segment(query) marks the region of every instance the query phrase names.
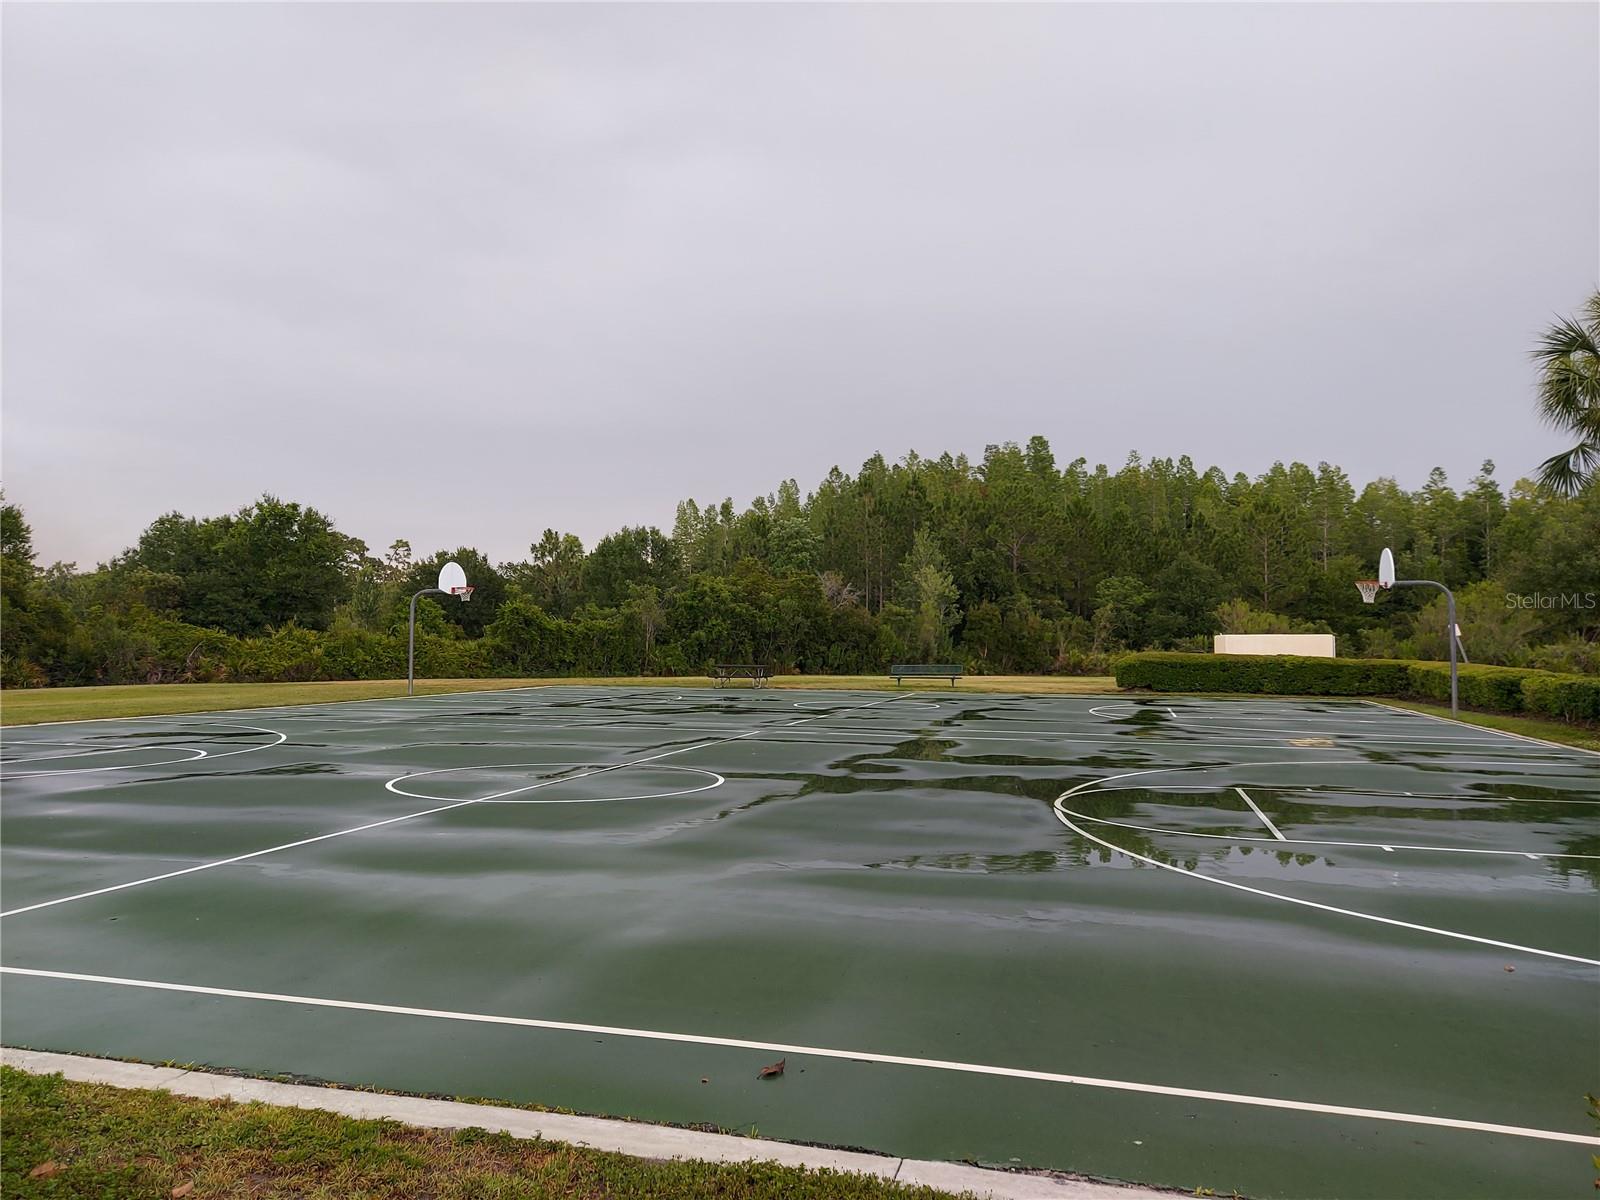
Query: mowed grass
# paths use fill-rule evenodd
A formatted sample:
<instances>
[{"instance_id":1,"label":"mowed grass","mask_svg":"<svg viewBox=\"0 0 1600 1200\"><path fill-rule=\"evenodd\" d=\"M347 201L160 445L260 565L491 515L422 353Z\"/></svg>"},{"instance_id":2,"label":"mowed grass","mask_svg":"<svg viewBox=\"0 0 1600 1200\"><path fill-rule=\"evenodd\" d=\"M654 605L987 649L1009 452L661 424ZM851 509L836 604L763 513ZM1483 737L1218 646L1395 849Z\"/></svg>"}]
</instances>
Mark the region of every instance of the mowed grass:
<instances>
[{"instance_id":1,"label":"mowed grass","mask_svg":"<svg viewBox=\"0 0 1600 1200\"><path fill-rule=\"evenodd\" d=\"M1461 722L1479 727L1513 733L1588 750L1600 752L1600 729L1535 718L1462 710L1458 718ZM1394 707L1450 719L1449 706L1381 698L1381 702Z\"/></svg>"},{"instance_id":2,"label":"mowed grass","mask_svg":"<svg viewBox=\"0 0 1600 1200\"><path fill-rule=\"evenodd\" d=\"M7 1199L80 1197L98 1200L139 1200L174 1197L321 1200L481 1200L714 1197L736 1200L807 1198L947 1200L950 1193L902 1186L867 1176L777 1166L650 1160L479 1130L430 1130L309 1110L181 1097L160 1091L113 1088L3 1067L0 1071L3 1110L0 1191Z\"/></svg>"},{"instance_id":3,"label":"mowed grass","mask_svg":"<svg viewBox=\"0 0 1600 1200\"><path fill-rule=\"evenodd\" d=\"M0 694L0 725L20 725L59 721L176 714L400 697L406 694L405 680L292 683L168 684L6 690ZM418 695L495 690L542 685L695 688L712 687L710 679L695 677L641 677L419 680L416 685ZM1111 694L1118 690L1111 677L984 676L963 678L955 690L968 693ZM796 675L777 677L772 685L782 689L897 690L893 680L884 676L842 676ZM918 684L908 681L904 690L950 690L948 680L929 680Z\"/></svg>"}]
</instances>

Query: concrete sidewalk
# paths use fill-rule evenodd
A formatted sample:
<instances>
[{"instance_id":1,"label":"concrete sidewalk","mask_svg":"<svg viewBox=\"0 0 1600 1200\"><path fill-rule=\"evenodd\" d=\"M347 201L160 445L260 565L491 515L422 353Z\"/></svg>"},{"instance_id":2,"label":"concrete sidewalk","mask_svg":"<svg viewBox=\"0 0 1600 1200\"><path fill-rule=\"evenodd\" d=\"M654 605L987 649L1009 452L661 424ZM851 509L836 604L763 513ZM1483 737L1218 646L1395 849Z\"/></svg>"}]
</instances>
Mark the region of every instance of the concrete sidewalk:
<instances>
[{"instance_id":1,"label":"concrete sidewalk","mask_svg":"<svg viewBox=\"0 0 1600 1200\"><path fill-rule=\"evenodd\" d=\"M178 1095L322 1110L358 1119L384 1119L421 1127L444 1129L480 1128L521 1138L541 1138L593 1149L657 1159L694 1159L723 1163L759 1162L860 1173L910 1185L925 1185L995 1200L1170 1200L1175 1193L1119 1184L1013 1173L945 1162L913 1160L681 1129L674 1127L423 1098L284 1083L72 1055L4 1048L0 1058L6 1065L35 1074L60 1074L71 1080L121 1087L161 1089Z\"/></svg>"}]
</instances>

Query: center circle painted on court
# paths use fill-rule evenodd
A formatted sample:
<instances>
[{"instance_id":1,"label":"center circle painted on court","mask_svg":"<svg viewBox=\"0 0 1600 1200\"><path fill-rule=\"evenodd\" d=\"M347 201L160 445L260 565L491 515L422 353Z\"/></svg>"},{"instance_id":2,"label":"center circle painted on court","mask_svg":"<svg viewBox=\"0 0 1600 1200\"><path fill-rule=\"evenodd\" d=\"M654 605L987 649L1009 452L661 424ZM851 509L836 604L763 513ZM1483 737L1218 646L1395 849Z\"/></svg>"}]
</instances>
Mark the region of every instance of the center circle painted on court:
<instances>
[{"instance_id":1,"label":"center circle painted on court","mask_svg":"<svg viewBox=\"0 0 1600 1200\"><path fill-rule=\"evenodd\" d=\"M409 773L391 780L385 786L388 791L412 798L449 804L589 804L644 800L660 800L691 795L721 787L726 779L714 771L676 765L641 765L609 768L584 762L544 762L540 763L487 763ZM637 776L650 773L682 775L707 780L694 786L635 792L628 794L565 798L544 796L520 798L525 793L601 776ZM540 776L525 784L493 791L483 796L433 794L408 789L399 785L418 779L463 775L470 772L488 773L590 766L590 770L567 774L560 771Z\"/></svg>"}]
</instances>

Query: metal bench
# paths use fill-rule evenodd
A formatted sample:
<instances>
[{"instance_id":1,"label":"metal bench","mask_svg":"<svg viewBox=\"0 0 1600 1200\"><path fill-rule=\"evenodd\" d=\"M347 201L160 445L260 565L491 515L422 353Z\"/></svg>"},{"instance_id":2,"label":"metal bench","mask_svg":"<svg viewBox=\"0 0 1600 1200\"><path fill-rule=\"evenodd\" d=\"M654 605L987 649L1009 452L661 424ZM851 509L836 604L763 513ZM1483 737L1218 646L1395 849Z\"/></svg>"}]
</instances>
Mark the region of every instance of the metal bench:
<instances>
[{"instance_id":1,"label":"metal bench","mask_svg":"<svg viewBox=\"0 0 1600 1200\"><path fill-rule=\"evenodd\" d=\"M895 678L898 687L904 678L939 678L948 677L953 688L963 672L963 668L958 664L893 664L888 673Z\"/></svg>"},{"instance_id":2,"label":"metal bench","mask_svg":"<svg viewBox=\"0 0 1600 1200\"><path fill-rule=\"evenodd\" d=\"M770 666L763 664L712 664L708 673L716 688L724 688L735 679L744 678L750 679L752 688L760 688L766 686L772 675Z\"/></svg>"}]
</instances>

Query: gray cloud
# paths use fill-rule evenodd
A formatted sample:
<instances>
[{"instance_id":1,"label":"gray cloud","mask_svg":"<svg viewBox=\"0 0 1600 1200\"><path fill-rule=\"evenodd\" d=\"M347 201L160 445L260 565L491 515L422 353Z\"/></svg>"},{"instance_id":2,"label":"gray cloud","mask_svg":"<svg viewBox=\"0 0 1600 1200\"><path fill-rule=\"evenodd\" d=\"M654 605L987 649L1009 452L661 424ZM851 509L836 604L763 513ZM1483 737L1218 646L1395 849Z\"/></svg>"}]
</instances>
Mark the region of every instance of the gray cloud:
<instances>
[{"instance_id":1,"label":"gray cloud","mask_svg":"<svg viewBox=\"0 0 1600 1200\"><path fill-rule=\"evenodd\" d=\"M577 6L8 6L4 16L5 487L30 512L44 556L94 561L117 551L160 511L222 512L267 491L317 504L376 547L405 535L421 550L472 541L496 558L519 557L545 525L595 537L625 522L669 523L679 497L747 499L789 475L809 487L832 465L1047 434L1060 456L1119 463L1131 449L1256 472L1278 458L1339 462L1359 480L1392 473L1412 487L1437 463L1459 482L1492 456L1507 483L1559 447L1532 419L1528 348L1554 311L1573 309L1600 278L1600 18L1594 6Z\"/></svg>"}]
</instances>

